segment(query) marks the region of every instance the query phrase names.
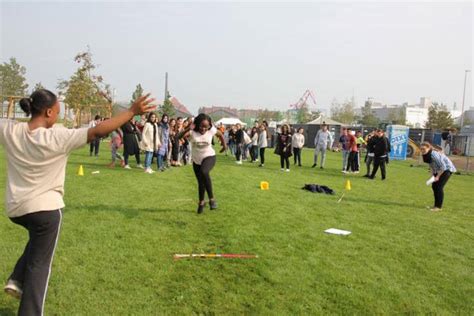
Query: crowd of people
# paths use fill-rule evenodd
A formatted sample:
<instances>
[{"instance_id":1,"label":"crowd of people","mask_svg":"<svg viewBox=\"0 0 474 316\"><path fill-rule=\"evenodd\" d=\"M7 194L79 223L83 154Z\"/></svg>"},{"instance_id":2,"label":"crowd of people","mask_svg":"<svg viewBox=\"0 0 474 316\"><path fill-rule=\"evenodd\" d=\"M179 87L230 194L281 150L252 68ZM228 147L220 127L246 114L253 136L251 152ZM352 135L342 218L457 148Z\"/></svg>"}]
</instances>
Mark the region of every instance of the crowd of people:
<instances>
[{"instance_id":1,"label":"crowd of people","mask_svg":"<svg viewBox=\"0 0 474 316\"><path fill-rule=\"evenodd\" d=\"M129 156L135 156L137 166L141 167L140 153L145 151L145 172L153 173L151 166L156 157L158 170L164 170L169 166L177 167L191 162L197 180L199 201L197 213L201 214L206 204L205 197L206 192L211 210L218 208L214 197L210 173L216 162L216 154L213 147L214 135L220 139L222 152L234 154L238 164L249 157L251 163L260 160L260 167L264 167L266 148L270 145L271 137L266 122L256 122L252 128L246 131L239 125L229 127L213 126L212 120L207 114L200 114L194 119L170 118L165 113L160 120L148 95L138 98L129 109L106 121L97 116L89 127L78 129L52 128L58 119L60 108L58 97L47 89L36 90L29 98L20 99L20 105L26 115L32 118L27 122L0 119L0 142L7 154L6 213L12 222L23 227L28 231L29 239L24 251L18 260L4 288L6 292L20 299L19 315L42 315L54 253L58 239L62 216L65 174L68 156L74 150L90 144L90 154L99 155L100 139L111 135L112 167L119 158L124 168L129 169ZM367 178L374 179L379 167L385 180L390 144L382 130L375 130L364 139L359 132L345 128L339 140L342 157L342 173L359 173L361 148L366 147ZM433 175L432 186L435 202L432 211L441 211L444 198L444 187L456 169L448 157L428 143L422 143L421 148L424 162L428 164ZM301 150L305 144L304 129L294 130L288 125L283 125L277 130L274 153L280 156L281 171L290 171L290 157L294 155L294 164L301 166ZM314 168L318 162L318 155L321 154L321 168L324 168L326 150L331 147L332 138L325 124L315 137ZM123 157L117 153L123 142ZM146 114L138 121L133 117Z\"/></svg>"}]
</instances>

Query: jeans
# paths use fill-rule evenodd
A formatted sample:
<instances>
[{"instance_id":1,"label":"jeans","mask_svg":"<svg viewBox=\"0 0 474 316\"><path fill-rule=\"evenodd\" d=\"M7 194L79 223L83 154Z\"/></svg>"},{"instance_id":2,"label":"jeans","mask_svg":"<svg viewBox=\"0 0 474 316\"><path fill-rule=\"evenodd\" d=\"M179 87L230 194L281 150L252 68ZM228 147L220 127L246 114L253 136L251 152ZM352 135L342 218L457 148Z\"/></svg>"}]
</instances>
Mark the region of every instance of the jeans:
<instances>
[{"instance_id":1,"label":"jeans","mask_svg":"<svg viewBox=\"0 0 474 316\"><path fill-rule=\"evenodd\" d=\"M325 146L318 146L315 148L314 157L314 164L317 164L318 158L319 153L321 153L321 167L324 167L325 163L326 153L327 147Z\"/></svg>"},{"instance_id":2,"label":"jeans","mask_svg":"<svg viewBox=\"0 0 474 316\"><path fill-rule=\"evenodd\" d=\"M348 159L350 151L346 150L342 150L343 162L343 166L342 170L346 170L347 168Z\"/></svg>"},{"instance_id":3,"label":"jeans","mask_svg":"<svg viewBox=\"0 0 474 316\"><path fill-rule=\"evenodd\" d=\"M165 165L164 167L165 156L160 154L158 154L157 161L158 169L163 170L164 170Z\"/></svg>"},{"instance_id":4,"label":"jeans","mask_svg":"<svg viewBox=\"0 0 474 316\"><path fill-rule=\"evenodd\" d=\"M145 153L145 167L146 169L151 168L151 165L153 156L153 152L147 151Z\"/></svg>"},{"instance_id":5,"label":"jeans","mask_svg":"<svg viewBox=\"0 0 474 316\"><path fill-rule=\"evenodd\" d=\"M294 147L293 149L294 157L294 164L298 163L299 166L301 166L301 150L303 149Z\"/></svg>"}]
</instances>

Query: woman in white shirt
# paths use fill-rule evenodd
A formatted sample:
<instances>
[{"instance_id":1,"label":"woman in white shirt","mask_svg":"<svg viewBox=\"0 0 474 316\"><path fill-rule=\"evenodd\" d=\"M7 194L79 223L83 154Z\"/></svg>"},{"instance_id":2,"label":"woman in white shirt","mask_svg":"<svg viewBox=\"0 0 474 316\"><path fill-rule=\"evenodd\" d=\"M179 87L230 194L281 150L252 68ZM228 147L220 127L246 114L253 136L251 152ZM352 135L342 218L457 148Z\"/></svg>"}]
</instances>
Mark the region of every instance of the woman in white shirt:
<instances>
[{"instance_id":1,"label":"woman in white shirt","mask_svg":"<svg viewBox=\"0 0 474 316\"><path fill-rule=\"evenodd\" d=\"M22 122L0 119L0 144L5 148L7 160L6 212L11 221L28 229L29 239L23 254L19 259L4 289L8 294L21 299L18 315L43 315L43 308L55 249L58 238L62 215L65 173L67 161L70 152L112 132L136 115L154 110L155 106L148 106L153 101L148 95L138 98L128 110L94 127L78 129L50 128L56 123L60 110L60 106L56 96L47 89L36 90L29 98L20 99L20 106L27 116L32 116L29 122Z\"/></svg>"},{"instance_id":2,"label":"woman in white shirt","mask_svg":"<svg viewBox=\"0 0 474 316\"><path fill-rule=\"evenodd\" d=\"M199 201L197 212L199 215L203 212L205 205L205 191L207 193L211 210L217 209L217 203L213 196L212 183L210 176L210 172L216 163L216 155L212 145L212 140L215 134L219 137L222 147L220 152L224 152L226 148L225 140L221 132L212 125L212 120L208 115L201 113L195 118L193 126L192 126L180 133L180 139L188 137L192 147L192 151L193 169L198 183Z\"/></svg>"},{"instance_id":3,"label":"woman in white shirt","mask_svg":"<svg viewBox=\"0 0 474 316\"><path fill-rule=\"evenodd\" d=\"M294 164L298 163L298 166L302 167L301 162L301 152L305 142L304 132L304 128L299 128L297 133L295 133L292 137L292 144L294 156Z\"/></svg>"},{"instance_id":4,"label":"woman in white shirt","mask_svg":"<svg viewBox=\"0 0 474 316\"><path fill-rule=\"evenodd\" d=\"M155 113L150 113L146 122L144 126L142 134L141 149L145 151L145 173L151 174L155 172L151 168L152 159L154 154L157 153L158 149L161 145L160 137L159 128L157 124L157 117Z\"/></svg>"},{"instance_id":5,"label":"woman in white shirt","mask_svg":"<svg viewBox=\"0 0 474 316\"><path fill-rule=\"evenodd\" d=\"M260 131L258 135L258 145L259 149L260 163L259 167L264 167L265 159L265 150L268 146L266 125L265 124L261 124L259 128L260 128Z\"/></svg>"}]
</instances>

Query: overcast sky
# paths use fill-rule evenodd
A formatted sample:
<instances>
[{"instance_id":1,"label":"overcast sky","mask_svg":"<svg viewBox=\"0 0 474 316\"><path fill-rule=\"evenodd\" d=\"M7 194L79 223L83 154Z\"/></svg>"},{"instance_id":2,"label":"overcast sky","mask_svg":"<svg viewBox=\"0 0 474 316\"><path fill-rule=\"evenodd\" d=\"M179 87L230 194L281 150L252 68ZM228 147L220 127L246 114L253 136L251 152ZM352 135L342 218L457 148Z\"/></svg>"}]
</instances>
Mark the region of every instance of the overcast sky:
<instances>
[{"instance_id":1,"label":"overcast sky","mask_svg":"<svg viewBox=\"0 0 474 316\"><path fill-rule=\"evenodd\" d=\"M354 94L359 107L369 97L387 104L417 103L423 95L439 102L462 105L464 70L472 68L473 7L471 2L421 3L338 2L334 3L217 3L213 2L189 3L129 3L95 1L77 3L1 2L1 63L13 56L27 68L27 78L31 86L40 81L49 89L56 90L58 79L70 77L78 66L72 61L76 53L91 48L94 61L101 66L97 70L116 90L117 100L128 100L138 83L162 100L164 92L164 72L169 72L169 91L195 113L200 106L225 105L236 107L287 109L289 104L296 102L306 89L314 90L318 107L328 107L334 98L342 102ZM466 108L472 104L472 81L469 75Z\"/></svg>"}]
</instances>

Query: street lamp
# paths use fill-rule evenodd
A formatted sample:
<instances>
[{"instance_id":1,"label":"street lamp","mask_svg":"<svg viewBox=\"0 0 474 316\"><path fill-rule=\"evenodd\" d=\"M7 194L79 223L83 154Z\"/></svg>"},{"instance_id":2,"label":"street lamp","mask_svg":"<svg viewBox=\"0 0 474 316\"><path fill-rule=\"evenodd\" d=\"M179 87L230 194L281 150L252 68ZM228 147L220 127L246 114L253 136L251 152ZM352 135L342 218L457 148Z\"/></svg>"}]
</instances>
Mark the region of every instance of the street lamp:
<instances>
[{"instance_id":1,"label":"street lamp","mask_svg":"<svg viewBox=\"0 0 474 316\"><path fill-rule=\"evenodd\" d=\"M462 129L464 122L464 109L465 97L466 85L467 75L470 70L465 70L464 86L463 95L462 105L461 112L462 112L461 115L460 125L461 129Z\"/></svg>"}]
</instances>

